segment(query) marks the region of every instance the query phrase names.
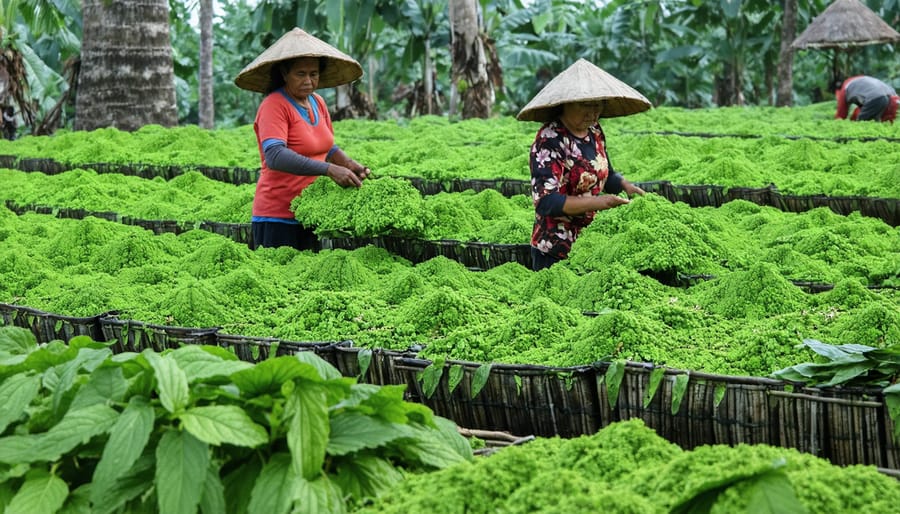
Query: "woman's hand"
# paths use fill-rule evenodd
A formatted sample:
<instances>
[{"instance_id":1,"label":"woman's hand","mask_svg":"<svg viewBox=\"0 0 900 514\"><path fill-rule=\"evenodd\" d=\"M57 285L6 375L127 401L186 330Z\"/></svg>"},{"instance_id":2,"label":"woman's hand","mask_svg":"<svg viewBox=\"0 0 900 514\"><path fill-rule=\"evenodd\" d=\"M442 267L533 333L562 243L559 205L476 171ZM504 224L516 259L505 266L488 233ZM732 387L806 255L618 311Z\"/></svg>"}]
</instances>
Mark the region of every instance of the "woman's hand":
<instances>
[{"instance_id":1,"label":"woman's hand","mask_svg":"<svg viewBox=\"0 0 900 514\"><path fill-rule=\"evenodd\" d=\"M329 164L327 174L333 181L342 187L360 187L362 179L358 174L345 167L334 164Z\"/></svg>"},{"instance_id":2,"label":"woman's hand","mask_svg":"<svg viewBox=\"0 0 900 514\"><path fill-rule=\"evenodd\" d=\"M622 183L623 191L630 196L637 195L644 195L645 191L641 188L635 185L624 179L623 179Z\"/></svg>"},{"instance_id":3,"label":"woman's hand","mask_svg":"<svg viewBox=\"0 0 900 514\"><path fill-rule=\"evenodd\" d=\"M367 167L361 164L354 160L350 160L350 164L349 169L355 173L360 179L360 180L364 180L371 174L371 170Z\"/></svg>"},{"instance_id":4,"label":"woman's hand","mask_svg":"<svg viewBox=\"0 0 900 514\"><path fill-rule=\"evenodd\" d=\"M629 199L618 196L618 195L607 194L595 197L599 204L598 208L595 210L604 210L613 208L622 205L630 203Z\"/></svg>"}]
</instances>

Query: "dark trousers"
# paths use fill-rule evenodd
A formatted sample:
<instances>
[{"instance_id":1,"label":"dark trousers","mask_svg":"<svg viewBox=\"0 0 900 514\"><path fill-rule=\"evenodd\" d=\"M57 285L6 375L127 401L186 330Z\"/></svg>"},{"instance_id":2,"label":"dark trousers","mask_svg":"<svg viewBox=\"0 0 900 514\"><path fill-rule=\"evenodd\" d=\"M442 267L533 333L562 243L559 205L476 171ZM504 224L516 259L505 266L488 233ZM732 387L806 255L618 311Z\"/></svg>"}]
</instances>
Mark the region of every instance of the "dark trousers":
<instances>
[{"instance_id":1,"label":"dark trousers","mask_svg":"<svg viewBox=\"0 0 900 514\"><path fill-rule=\"evenodd\" d=\"M561 260L561 259L554 257L542 252L531 246L532 268L533 271L539 271L542 269L547 268Z\"/></svg>"},{"instance_id":2,"label":"dark trousers","mask_svg":"<svg viewBox=\"0 0 900 514\"><path fill-rule=\"evenodd\" d=\"M890 101L890 96L886 95L874 98L868 100L862 105L857 119L858 121L873 120L880 121L883 113Z\"/></svg>"},{"instance_id":3,"label":"dark trousers","mask_svg":"<svg viewBox=\"0 0 900 514\"><path fill-rule=\"evenodd\" d=\"M271 248L283 246L289 246L299 250L309 250L318 251L320 246L318 239L312 229L299 224L293 224L274 222L251 222L251 229L252 240L250 246L253 250L260 247L267 247Z\"/></svg>"}]
</instances>

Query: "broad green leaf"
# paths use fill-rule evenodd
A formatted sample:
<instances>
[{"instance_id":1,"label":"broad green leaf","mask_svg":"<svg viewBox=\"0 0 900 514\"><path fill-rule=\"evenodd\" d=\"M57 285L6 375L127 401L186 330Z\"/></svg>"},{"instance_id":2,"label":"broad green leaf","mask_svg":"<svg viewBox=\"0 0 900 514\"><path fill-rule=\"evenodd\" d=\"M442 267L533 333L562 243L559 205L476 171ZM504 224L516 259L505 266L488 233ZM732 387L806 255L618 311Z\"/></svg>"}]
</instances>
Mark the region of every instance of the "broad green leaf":
<instances>
[{"instance_id":1,"label":"broad green leaf","mask_svg":"<svg viewBox=\"0 0 900 514\"><path fill-rule=\"evenodd\" d=\"M344 461L338 461L335 480L344 492L357 500L369 497L373 498L389 490L403 479L402 473L388 460L371 455L362 454L358 456L352 456Z\"/></svg>"},{"instance_id":2,"label":"broad green leaf","mask_svg":"<svg viewBox=\"0 0 900 514\"><path fill-rule=\"evenodd\" d=\"M721 382L716 384L714 391L714 406L718 407L724 398L725 394L726 394L727 388L726 384Z\"/></svg>"},{"instance_id":3,"label":"broad green leaf","mask_svg":"<svg viewBox=\"0 0 900 514\"><path fill-rule=\"evenodd\" d=\"M211 405L189 408L179 416L185 429L199 439L211 445L218 446L226 443L238 446L255 447L266 443L269 438L265 428L254 422L241 407L233 405Z\"/></svg>"},{"instance_id":4,"label":"broad green leaf","mask_svg":"<svg viewBox=\"0 0 900 514\"><path fill-rule=\"evenodd\" d=\"M828 386L843 384L852 380L855 378L868 372L875 366L876 362L869 362L865 363L861 363L838 366L835 368L833 377L823 385Z\"/></svg>"},{"instance_id":5,"label":"broad green leaf","mask_svg":"<svg viewBox=\"0 0 900 514\"><path fill-rule=\"evenodd\" d=\"M900 383L888 387L883 390L885 403L888 408L888 413L893 425L893 435L896 441L900 441Z\"/></svg>"},{"instance_id":6,"label":"broad green leaf","mask_svg":"<svg viewBox=\"0 0 900 514\"><path fill-rule=\"evenodd\" d=\"M378 448L395 439L404 435L396 429L394 425L376 417L361 414L354 412L343 412L333 416L331 420L330 435L327 446L327 454L332 455L344 455L368 448Z\"/></svg>"},{"instance_id":7,"label":"broad green leaf","mask_svg":"<svg viewBox=\"0 0 900 514\"><path fill-rule=\"evenodd\" d=\"M215 463L211 461L207 472L200 504L200 512L203 514L224 514L227 510L223 483L220 478L220 467Z\"/></svg>"},{"instance_id":8,"label":"broad green leaf","mask_svg":"<svg viewBox=\"0 0 900 514\"><path fill-rule=\"evenodd\" d=\"M771 471L750 479L751 485L742 492L748 497L747 512L758 514L803 514L808 511L798 499L790 480L783 471Z\"/></svg>"},{"instance_id":9,"label":"broad green leaf","mask_svg":"<svg viewBox=\"0 0 900 514\"><path fill-rule=\"evenodd\" d=\"M36 435L9 435L4 437L0 437L0 463L10 464L25 463L33 462L34 453L34 449L40 441L42 434Z\"/></svg>"},{"instance_id":10,"label":"broad green leaf","mask_svg":"<svg viewBox=\"0 0 900 514\"><path fill-rule=\"evenodd\" d=\"M243 394L250 397L268 393L280 393L281 386L284 382L298 378L303 378L314 382L321 381L321 377L315 368L291 356L280 356L257 363L251 368L232 374L231 379L241 390Z\"/></svg>"},{"instance_id":11,"label":"broad green leaf","mask_svg":"<svg viewBox=\"0 0 900 514\"><path fill-rule=\"evenodd\" d=\"M450 365L448 376L448 387L451 394L458 386L460 384L465 373L465 369L462 365L456 364Z\"/></svg>"},{"instance_id":12,"label":"broad green leaf","mask_svg":"<svg viewBox=\"0 0 900 514\"><path fill-rule=\"evenodd\" d=\"M616 360L618 361L611 362L605 374L605 380L608 396L608 402L611 409L613 410L617 401L621 383L624 377L625 369L625 360Z\"/></svg>"},{"instance_id":13,"label":"broad green leaf","mask_svg":"<svg viewBox=\"0 0 900 514\"><path fill-rule=\"evenodd\" d=\"M434 416L433 418L436 429L435 434L442 439L461 456L467 460L473 459L473 452L472 447L468 439L460 434L457 423L447 418L439 416Z\"/></svg>"},{"instance_id":14,"label":"broad green leaf","mask_svg":"<svg viewBox=\"0 0 900 514\"><path fill-rule=\"evenodd\" d=\"M11 356L19 356L26 355L38 349L37 341L35 335L29 330L21 327L11 326L0 326L0 359L5 359Z\"/></svg>"},{"instance_id":15,"label":"broad green leaf","mask_svg":"<svg viewBox=\"0 0 900 514\"><path fill-rule=\"evenodd\" d=\"M120 414L115 410L104 405L96 404L85 408L69 411L58 424L54 426L47 432L39 436L30 458L25 462L46 461L54 461L59 459L61 455L67 454L80 444L87 443L92 437L106 432L113 426Z\"/></svg>"},{"instance_id":16,"label":"broad green leaf","mask_svg":"<svg viewBox=\"0 0 900 514\"><path fill-rule=\"evenodd\" d=\"M665 368L661 367L655 367L651 372L649 377L648 386L643 395L643 407L646 409L652 401L665 374Z\"/></svg>"},{"instance_id":17,"label":"broad green leaf","mask_svg":"<svg viewBox=\"0 0 900 514\"><path fill-rule=\"evenodd\" d=\"M172 413L177 413L188 405L190 398L187 376L174 359L168 356L162 356L150 350L146 350L141 353L155 371L156 387L161 403L166 410Z\"/></svg>"},{"instance_id":18,"label":"broad green leaf","mask_svg":"<svg viewBox=\"0 0 900 514\"><path fill-rule=\"evenodd\" d=\"M304 479L298 479L295 483L294 500L292 514L318 514L322 513L337 514L344 514L346 509L343 499L343 493L332 484L327 475L309 481Z\"/></svg>"},{"instance_id":19,"label":"broad green leaf","mask_svg":"<svg viewBox=\"0 0 900 514\"><path fill-rule=\"evenodd\" d=\"M172 513L195 514L202 495L209 462L208 446L189 433L168 430L162 436L156 449L156 462L155 483L159 510L161 514Z\"/></svg>"},{"instance_id":20,"label":"broad green leaf","mask_svg":"<svg viewBox=\"0 0 900 514\"><path fill-rule=\"evenodd\" d=\"M50 474L44 471L29 474L29 475L5 510L5 514L53 514L60 509L69 493L68 485L60 478Z\"/></svg>"},{"instance_id":21,"label":"broad green leaf","mask_svg":"<svg viewBox=\"0 0 900 514\"><path fill-rule=\"evenodd\" d=\"M70 492L61 509L57 511L57 514L95 514L91 507L90 496L91 484L87 483L80 486ZM2 499L0 499L0 504L2 504Z\"/></svg>"},{"instance_id":22,"label":"broad green leaf","mask_svg":"<svg viewBox=\"0 0 900 514\"><path fill-rule=\"evenodd\" d=\"M39 375L20 373L0 381L0 416L0 433L4 432L9 424L14 422L23 416L26 408L36 396L40 388L41 380Z\"/></svg>"},{"instance_id":23,"label":"broad green leaf","mask_svg":"<svg viewBox=\"0 0 900 514\"><path fill-rule=\"evenodd\" d=\"M371 363L373 352L369 349L361 349L357 354L357 360L359 367L359 377L365 377Z\"/></svg>"},{"instance_id":24,"label":"broad green leaf","mask_svg":"<svg viewBox=\"0 0 900 514\"><path fill-rule=\"evenodd\" d=\"M301 478L292 471L291 457L283 452L273 455L265 465L255 481L247 510L247 514L283 514L289 512L295 493L294 483Z\"/></svg>"},{"instance_id":25,"label":"broad green leaf","mask_svg":"<svg viewBox=\"0 0 900 514\"><path fill-rule=\"evenodd\" d=\"M53 368L58 375L58 379L53 390L53 407L54 411L58 411L62 405L63 397L72 388L75 383L76 377L82 369L92 372L104 361L111 355L111 351L105 348L101 350L89 348L81 348L73 359Z\"/></svg>"},{"instance_id":26,"label":"broad green leaf","mask_svg":"<svg viewBox=\"0 0 900 514\"><path fill-rule=\"evenodd\" d=\"M423 392L426 398L431 398L438 388L444 369L444 358L439 358L434 360L431 364L424 369L421 374L421 379L423 386Z\"/></svg>"},{"instance_id":27,"label":"broad green leaf","mask_svg":"<svg viewBox=\"0 0 900 514\"><path fill-rule=\"evenodd\" d=\"M490 374L492 367L491 363L486 363L479 366L474 373L472 381L472 386L471 397L475 398L486 384Z\"/></svg>"},{"instance_id":28,"label":"broad green leaf","mask_svg":"<svg viewBox=\"0 0 900 514\"><path fill-rule=\"evenodd\" d=\"M673 386L672 397L672 403L671 412L674 416L679 411L682 401L686 392L689 381L689 371L688 373L680 374L675 377L675 382Z\"/></svg>"},{"instance_id":29,"label":"broad green leaf","mask_svg":"<svg viewBox=\"0 0 900 514\"><path fill-rule=\"evenodd\" d=\"M406 427L412 434L410 439L398 440L397 444L402 444L404 454L421 462L425 465L437 469L468 460L456 451L455 447L447 443L445 438L436 431L430 428L410 426Z\"/></svg>"},{"instance_id":30,"label":"broad green leaf","mask_svg":"<svg viewBox=\"0 0 900 514\"><path fill-rule=\"evenodd\" d=\"M236 372L253 367L252 363L238 360L224 359L219 355L211 352L208 348L218 348L198 345L186 345L169 353L167 357L175 360L179 368L183 370L189 383L216 377L227 377Z\"/></svg>"},{"instance_id":31,"label":"broad green leaf","mask_svg":"<svg viewBox=\"0 0 900 514\"><path fill-rule=\"evenodd\" d=\"M115 511L120 507L135 498L142 496L154 487L154 480L155 460L152 450L148 449L135 463L130 469L122 471L118 479L114 481L108 490L102 502L98 504L93 504L93 514L108 514Z\"/></svg>"},{"instance_id":32,"label":"broad green leaf","mask_svg":"<svg viewBox=\"0 0 900 514\"><path fill-rule=\"evenodd\" d=\"M125 471L129 470L138 459L145 449L154 425L154 410L143 397L133 397L116 421L111 430L109 438L93 473L91 493L91 500L95 505L103 502L107 492Z\"/></svg>"},{"instance_id":33,"label":"broad green leaf","mask_svg":"<svg viewBox=\"0 0 900 514\"><path fill-rule=\"evenodd\" d=\"M311 351L295 352L294 357L299 361L309 365L317 370L320 378L324 380L331 380L343 377L339 370L329 363Z\"/></svg>"},{"instance_id":34,"label":"broad green leaf","mask_svg":"<svg viewBox=\"0 0 900 514\"><path fill-rule=\"evenodd\" d=\"M844 351L838 346L826 343L813 339L804 339L802 345L799 345L798 348L804 346L808 347L816 353L831 360L841 359L849 355Z\"/></svg>"},{"instance_id":35,"label":"broad green leaf","mask_svg":"<svg viewBox=\"0 0 900 514\"><path fill-rule=\"evenodd\" d=\"M243 514L247 512L254 484L262 469L262 462L256 454L253 454L223 478L223 482L227 514Z\"/></svg>"},{"instance_id":36,"label":"broad green leaf","mask_svg":"<svg viewBox=\"0 0 900 514\"><path fill-rule=\"evenodd\" d=\"M128 383L124 376L122 366L101 366L92 372L87 383L80 387L69 408L74 409L83 408L94 404L112 402L119 402L124 399L128 389Z\"/></svg>"},{"instance_id":37,"label":"broad green leaf","mask_svg":"<svg viewBox=\"0 0 900 514\"><path fill-rule=\"evenodd\" d=\"M293 461L294 473L308 480L322 473L325 460L326 449L330 436L330 423L324 388L318 384L305 382L294 390L287 400L285 407L285 414L288 422L287 441Z\"/></svg>"}]
</instances>

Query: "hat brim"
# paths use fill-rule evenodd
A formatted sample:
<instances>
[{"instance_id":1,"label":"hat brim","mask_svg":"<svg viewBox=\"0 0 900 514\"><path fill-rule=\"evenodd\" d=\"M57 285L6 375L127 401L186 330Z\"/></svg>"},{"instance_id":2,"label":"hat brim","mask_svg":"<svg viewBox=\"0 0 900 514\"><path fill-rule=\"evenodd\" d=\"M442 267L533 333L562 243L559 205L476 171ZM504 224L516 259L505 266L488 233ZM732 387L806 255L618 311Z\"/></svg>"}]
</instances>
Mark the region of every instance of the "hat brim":
<instances>
[{"instance_id":1,"label":"hat brim","mask_svg":"<svg viewBox=\"0 0 900 514\"><path fill-rule=\"evenodd\" d=\"M635 89L584 59L579 60L554 78L518 113L517 119L521 121L530 121L549 122L559 115L561 106L566 103L589 101L601 101L604 105L599 117L607 118L631 115L648 110L652 107L651 102Z\"/></svg>"},{"instance_id":2,"label":"hat brim","mask_svg":"<svg viewBox=\"0 0 900 514\"><path fill-rule=\"evenodd\" d=\"M318 89L329 88L355 81L363 75L362 67L356 60L299 28L294 28L264 51L238 74L234 81L237 87L251 91L267 93L270 87L272 65L281 61L304 57L325 58L327 62L319 78Z\"/></svg>"}]
</instances>

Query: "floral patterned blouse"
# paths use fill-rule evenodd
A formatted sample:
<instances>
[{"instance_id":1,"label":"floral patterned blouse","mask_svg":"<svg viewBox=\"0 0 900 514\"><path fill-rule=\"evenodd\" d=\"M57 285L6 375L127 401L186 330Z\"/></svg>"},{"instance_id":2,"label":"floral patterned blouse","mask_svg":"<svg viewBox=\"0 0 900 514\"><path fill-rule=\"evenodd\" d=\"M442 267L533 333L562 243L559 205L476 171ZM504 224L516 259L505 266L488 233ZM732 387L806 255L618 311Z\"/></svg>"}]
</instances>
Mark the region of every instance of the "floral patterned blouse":
<instances>
[{"instance_id":1,"label":"floral patterned blouse","mask_svg":"<svg viewBox=\"0 0 900 514\"><path fill-rule=\"evenodd\" d=\"M599 123L592 126L584 139L571 134L559 120L545 123L539 130L530 151L530 161L532 194L536 212L531 244L536 249L553 257L565 259L580 231L591 223L596 212L590 212L576 216L566 216L562 210L567 196L597 196L602 192L617 194L622 190L622 177L614 171L607 157L605 137Z\"/></svg>"}]
</instances>

